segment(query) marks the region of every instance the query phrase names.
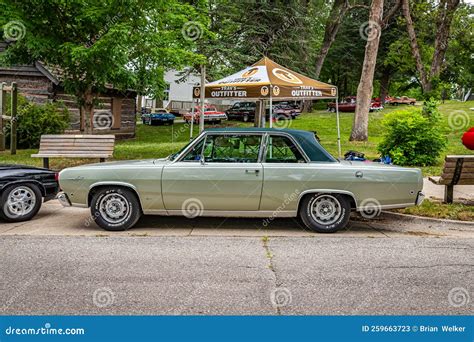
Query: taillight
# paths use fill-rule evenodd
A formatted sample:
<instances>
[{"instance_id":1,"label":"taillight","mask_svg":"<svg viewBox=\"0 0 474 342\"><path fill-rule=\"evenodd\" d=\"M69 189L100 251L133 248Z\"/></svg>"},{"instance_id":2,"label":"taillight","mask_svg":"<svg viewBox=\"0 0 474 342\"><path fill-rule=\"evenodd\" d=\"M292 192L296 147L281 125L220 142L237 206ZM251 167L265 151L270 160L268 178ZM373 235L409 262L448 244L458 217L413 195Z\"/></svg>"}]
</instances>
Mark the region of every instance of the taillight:
<instances>
[{"instance_id":1,"label":"taillight","mask_svg":"<svg viewBox=\"0 0 474 342\"><path fill-rule=\"evenodd\" d=\"M59 180L59 174L57 171L54 175L55 177L55 181L58 182Z\"/></svg>"}]
</instances>

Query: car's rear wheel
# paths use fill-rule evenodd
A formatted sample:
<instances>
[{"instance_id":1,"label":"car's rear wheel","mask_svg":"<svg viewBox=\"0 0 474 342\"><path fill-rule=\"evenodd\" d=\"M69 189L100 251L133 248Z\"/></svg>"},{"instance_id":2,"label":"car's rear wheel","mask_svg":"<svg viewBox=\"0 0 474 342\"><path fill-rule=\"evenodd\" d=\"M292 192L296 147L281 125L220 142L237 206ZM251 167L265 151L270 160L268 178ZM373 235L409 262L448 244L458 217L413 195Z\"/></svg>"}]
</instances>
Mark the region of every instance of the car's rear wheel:
<instances>
[{"instance_id":1,"label":"car's rear wheel","mask_svg":"<svg viewBox=\"0 0 474 342\"><path fill-rule=\"evenodd\" d=\"M306 226L311 230L321 233L332 233L345 227L349 220L351 208L349 200L345 196L338 194L317 193L305 196L302 200L299 212L300 217Z\"/></svg>"},{"instance_id":2,"label":"car's rear wheel","mask_svg":"<svg viewBox=\"0 0 474 342\"><path fill-rule=\"evenodd\" d=\"M134 226L141 216L141 208L137 197L134 192L128 189L119 187L104 187L94 193L91 204L91 215L95 222L102 228L109 231L121 231L126 230Z\"/></svg>"},{"instance_id":3,"label":"car's rear wheel","mask_svg":"<svg viewBox=\"0 0 474 342\"><path fill-rule=\"evenodd\" d=\"M42 203L42 195L40 190L35 184L14 184L6 187L3 191L1 197L1 204L0 217L7 222L20 222L29 220L36 215L40 208Z\"/></svg>"}]
</instances>

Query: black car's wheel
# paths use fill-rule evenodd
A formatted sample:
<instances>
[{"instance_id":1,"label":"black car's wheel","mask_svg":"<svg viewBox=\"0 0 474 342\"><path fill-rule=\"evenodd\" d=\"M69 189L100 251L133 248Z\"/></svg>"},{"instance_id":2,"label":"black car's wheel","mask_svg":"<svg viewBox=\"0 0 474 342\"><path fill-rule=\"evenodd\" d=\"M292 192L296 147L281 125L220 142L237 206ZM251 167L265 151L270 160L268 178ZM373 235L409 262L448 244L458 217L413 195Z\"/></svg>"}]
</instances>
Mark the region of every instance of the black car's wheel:
<instances>
[{"instance_id":1,"label":"black car's wheel","mask_svg":"<svg viewBox=\"0 0 474 342\"><path fill-rule=\"evenodd\" d=\"M246 113L243 117L243 122L248 122L249 121L249 117Z\"/></svg>"},{"instance_id":2,"label":"black car's wheel","mask_svg":"<svg viewBox=\"0 0 474 342\"><path fill-rule=\"evenodd\" d=\"M331 194L319 193L305 196L300 206L299 214L301 219L308 228L319 233L332 233L346 226L349 220L351 208L347 198L338 194Z\"/></svg>"},{"instance_id":3,"label":"black car's wheel","mask_svg":"<svg viewBox=\"0 0 474 342\"><path fill-rule=\"evenodd\" d=\"M16 184L5 187L1 195L1 204L0 217L8 222L20 222L29 220L36 215L40 208L42 203L42 195L40 190L35 184Z\"/></svg>"},{"instance_id":4,"label":"black car's wheel","mask_svg":"<svg viewBox=\"0 0 474 342\"><path fill-rule=\"evenodd\" d=\"M134 226L141 216L141 210L139 202L135 194L129 189L117 187L108 187L100 189L94 193L91 204L91 215L95 222L102 228L109 231L121 231L126 230Z\"/></svg>"}]
</instances>

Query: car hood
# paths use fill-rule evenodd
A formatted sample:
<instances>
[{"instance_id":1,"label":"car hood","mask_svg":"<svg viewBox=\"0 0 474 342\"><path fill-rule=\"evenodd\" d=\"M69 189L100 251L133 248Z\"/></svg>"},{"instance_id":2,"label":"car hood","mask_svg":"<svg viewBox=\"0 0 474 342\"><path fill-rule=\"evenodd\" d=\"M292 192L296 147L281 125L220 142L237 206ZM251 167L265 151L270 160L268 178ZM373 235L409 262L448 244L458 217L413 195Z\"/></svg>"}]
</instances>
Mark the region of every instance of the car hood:
<instances>
[{"instance_id":1,"label":"car hood","mask_svg":"<svg viewBox=\"0 0 474 342\"><path fill-rule=\"evenodd\" d=\"M86 169L95 168L101 169L106 168L110 168L131 167L135 167L155 165L164 165L170 162L166 157L161 159L155 159L133 160L125 160L108 162L88 164L80 166L70 168L68 169L73 169L88 168Z\"/></svg>"},{"instance_id":2,"label":"car hood","mask_svg":"<svg viewBox=\"0 0 474 342\"><path fill-rule=\"evenodd\" d=\"M26 165L16 164L0 164L0 171L9 170L13 170L26 169L31 170L48 171L52 171L44 168Z\"/></svg>"}]
</instances>

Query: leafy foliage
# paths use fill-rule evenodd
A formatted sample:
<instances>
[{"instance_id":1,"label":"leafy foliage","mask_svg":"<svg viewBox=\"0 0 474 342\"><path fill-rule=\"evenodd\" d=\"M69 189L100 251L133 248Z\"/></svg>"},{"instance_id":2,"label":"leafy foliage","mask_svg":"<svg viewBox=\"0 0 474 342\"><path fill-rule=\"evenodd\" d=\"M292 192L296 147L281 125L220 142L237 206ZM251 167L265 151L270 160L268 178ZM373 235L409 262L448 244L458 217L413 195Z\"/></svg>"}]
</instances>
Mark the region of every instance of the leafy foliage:
<instances>
[{"instance_id":1,"label":"leafy foliage","mask_svg":"<svg viewBox=\"0 0 474 342\"><path fill-rule=\"evenodd\" d=\"M18 97L17 130L17 142L18 148L38 148L41 135L48 134L61 134L69 125L69 113L66 107L60 103L56 102L43 105L36 104L27 102L23 97ZM11 125L9 121L6 127L6 139L8 145L10 140ZM7 116L11 113L10 106L7 109Z\"/></svg>"},{"instance_id":2,"label":"leafy foliage","mask_svg":"<svg viewBox=\"0 0 474 342\"><path fill-rule=\"evenodd\" d=\"M431 100L424 109L413 108L400 110L391 113L386 116L383 121L383 125L385 132L382 140L378 146L378 151L384 155L389 155L397 165L417 166L424 166L435 165L439 156L448 143L444 135L444 128L441 122L441 117Z\"/></svg>"}]
</instances>

